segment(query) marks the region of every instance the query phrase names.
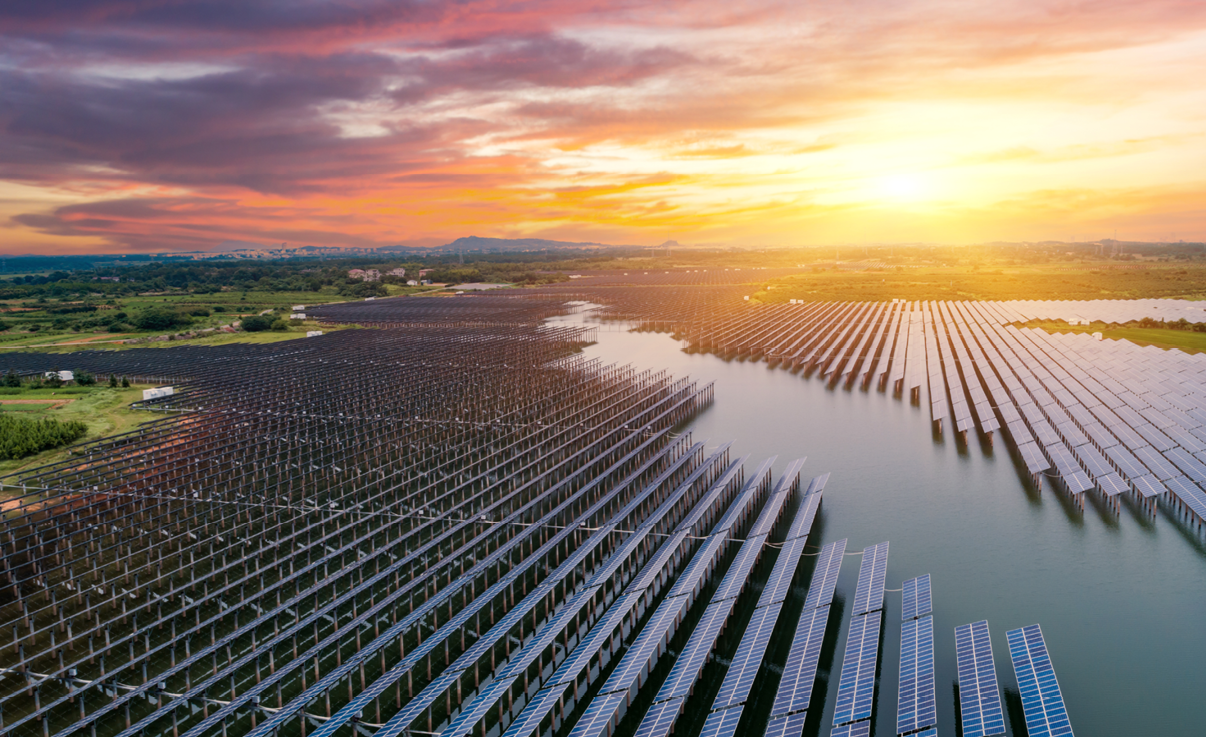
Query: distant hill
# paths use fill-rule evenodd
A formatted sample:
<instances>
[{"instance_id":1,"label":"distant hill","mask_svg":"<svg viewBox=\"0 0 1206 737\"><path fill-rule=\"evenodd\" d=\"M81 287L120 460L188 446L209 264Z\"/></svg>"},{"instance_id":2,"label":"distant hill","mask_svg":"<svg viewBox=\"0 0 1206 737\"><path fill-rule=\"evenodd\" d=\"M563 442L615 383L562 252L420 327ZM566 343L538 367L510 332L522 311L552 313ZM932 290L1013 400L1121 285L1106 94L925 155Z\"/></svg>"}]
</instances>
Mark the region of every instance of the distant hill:
<instances>
[{"instance_id":1,"label":"distant hill","mask_svg":"<svg viewBox=\"0 0 1206 737\"><path fill-rule=\"evenodd\" d=\"M467 252L508 252L565 249L590 249L620 247L615 245L595 242L571 242L534 238L521 238L513 239L470 236L459 238L442 246L438 246L430 250L434 251ZM407 246L384 246L377 251L405 251L422 250Z\"/></svg>"}]
</instances>

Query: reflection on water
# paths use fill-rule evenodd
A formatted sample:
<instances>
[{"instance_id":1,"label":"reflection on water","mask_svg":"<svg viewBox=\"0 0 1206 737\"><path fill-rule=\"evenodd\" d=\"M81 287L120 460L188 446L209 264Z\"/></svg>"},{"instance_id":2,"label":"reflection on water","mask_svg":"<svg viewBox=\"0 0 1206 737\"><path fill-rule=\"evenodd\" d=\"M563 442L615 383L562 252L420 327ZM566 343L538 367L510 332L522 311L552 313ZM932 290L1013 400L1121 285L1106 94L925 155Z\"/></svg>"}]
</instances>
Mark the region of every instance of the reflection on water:
<instances>
[{"instance_id":1,"label":"reflection on water","mask_svg":"<svg viewBox=\"0 0 1206 737\"><path fill-rule=\"evenodd\" d=\"M1076 733L1095 737L1206 734L1203 664L1206 660L1206 552L1199 537L1164 516L1148 521L1124 507L1121 518L1088 502L1083 513L1052 487L1030 488L1004 444L962 443L932 433L927 410L878 392L828 390L824 383L756 362L726 361L710 355L685 353L669 336L602 329L585 354L610 363L629 363L715 383L715 403L688 427L697 439L734 440L734 457L751 453L748 471L767 456L778 455L777 471L798 456L808 456L804 477L833 472L824 495L825 524L814 544L847 537L851 552L884 540L891 540L887 588L899 589L903 580L928 572L933 576L936 668L940 734L955 734L956 707L945 686L957 680L953 627L984 618L990 623L998 677L1004 689L1017 689L1005 642L1006 630L1040 622ZM900 593L888 593L875 733L895 735L900 629ZM853 597L859 558L844 561L839 593ZM815 693L827 703L824 718L816 723L821 734L828 734L837 687ZM842 617L830 679L835 685L850 617ZM555 322L580 321L578 314Z\"/></svg>"}]
</instances>

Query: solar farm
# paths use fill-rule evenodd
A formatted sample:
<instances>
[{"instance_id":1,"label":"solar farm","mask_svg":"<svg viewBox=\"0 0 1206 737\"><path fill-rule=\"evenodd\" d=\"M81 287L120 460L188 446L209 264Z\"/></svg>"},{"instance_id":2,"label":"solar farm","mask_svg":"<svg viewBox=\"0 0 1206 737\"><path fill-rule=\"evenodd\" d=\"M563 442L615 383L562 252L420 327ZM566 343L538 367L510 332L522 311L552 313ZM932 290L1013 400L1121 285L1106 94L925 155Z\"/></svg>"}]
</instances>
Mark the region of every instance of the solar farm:
<instances>
[{"instance_id":1,"label":"solar farm","mask_svg":"<svg viewBox=\"0 0 1206 737\"><path fill-rule=\"evenodd\" d=\"M594 283L443 298L396 298L316 307L315 318L365 326L282 343L1 356L0 369L31 375L62 367L174 387L135 406L154 418L129 433L78 445L70 458L4 479L0 606L0 733L33 737L375 736L379 737L865 735L894 721L896 735L1004 735L1007 718L987 620L936 631L934 615L957 593L923 570L889 570L889 542L856 539L855 519L819 520L831 475L805 461L734 454L725 439L695 438L689 427L717 398L708 383L583 357L596 328L545 322L585 308L594 324L671 333L690 351L759 360L838 390L863 391L923 407L935 432L1006 449L1026 483L1052 482L1080 510L1088 498L1117 516L1125 499L1140 519L1165 511L1194 539L1206 518L1206 357L1013 326L1034 319L1179 319L1189 302L747 304L736 274L675 272L650 275L602 274ZM1047 640L1037 624L1008 631L1005 639L1028 734L1073 734ZM938 701L953 695L935 680L937 644L954 643L957 724L941 722ZM899 658L882 645L897 605L901 610ZM883 668L899 669L898 693L878 693ZM845 559L858 577L848 601L838 588Z\"/></svg>"}]
</instances>

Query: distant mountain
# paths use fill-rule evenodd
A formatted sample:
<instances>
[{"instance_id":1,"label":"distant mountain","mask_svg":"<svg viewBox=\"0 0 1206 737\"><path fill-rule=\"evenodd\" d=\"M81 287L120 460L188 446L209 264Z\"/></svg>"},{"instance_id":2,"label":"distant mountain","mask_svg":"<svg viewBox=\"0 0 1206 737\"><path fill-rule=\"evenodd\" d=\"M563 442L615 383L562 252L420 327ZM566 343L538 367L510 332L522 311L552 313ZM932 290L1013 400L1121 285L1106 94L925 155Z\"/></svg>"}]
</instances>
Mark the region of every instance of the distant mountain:
<instances>
[{"instance_id":1,"label":"distant mountain","mask_svg":"<svg viewBox=\"0 0 1206 737\"><path fill-rule=\"evenodd\" d=\"M430 249L431 251L464 252L508 252L565 249L594 249L620 246L595 242L571 242L534 238L521 238L513 239L470 236L459 238L447 244ZM377 251L402 251L423 250L408 246L383 246Z\"/></svg>"}]
</instances>

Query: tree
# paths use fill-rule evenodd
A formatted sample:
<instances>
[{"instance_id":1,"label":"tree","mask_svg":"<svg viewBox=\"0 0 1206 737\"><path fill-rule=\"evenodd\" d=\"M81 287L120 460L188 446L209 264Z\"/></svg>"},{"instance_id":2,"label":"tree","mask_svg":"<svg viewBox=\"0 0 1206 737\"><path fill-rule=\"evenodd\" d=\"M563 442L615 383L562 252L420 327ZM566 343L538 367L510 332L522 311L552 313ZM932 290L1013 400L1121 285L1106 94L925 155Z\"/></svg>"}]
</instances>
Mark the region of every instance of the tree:
<instances>
[{"instance_id":1,"label":"tree","mask_svg":"<svg viewBox=\"0 0 1206 737\"><path fill-rule=\"evenodd\" d=\"M19 376L14 369L10 369L4 378L4 384L6 387L15 388L20 387L21 381Z\"/></svg>"},{"instance_id":2,"label":"tree","mask_svg":"<svg viewBox=\"0 0 1206 737\"><path fill-rule=\"evenodd\" d=\"M129 388L130 386L130 382L128 378L129 377L123 377L121 381L121 386L124 388Z\"/></svg>"},{"instance_id":3,"label":"tree","mask_svg":"<svg viewBox=\"0 0 1206 737\"><path fill-rule=\"evenodd\" d=\"M160 307L149 307L141 311L138 316L134 318L134 325L140 329L147 330L159 330L168 329L180 325L187 325L190 321L188 317L180 314L174 309L166 306Z\"/></svg>"},{"instance_id":4,"label":"tree","mask_svg":"<svg viewBox=\"0 0 1206 737\"><path fill-rule=\"evenodd\" d=\"M82 371L76 371L74 375L76 384L80 386L90 386L96 383L95 375L89 372L80 370Z\"/></svg>"},{"instance_id":5,"label":"tree","mask_svg":"<svg viewBox=\"0 0 1206 737\"><path fill-rule=\"evenodd\" d=\"M268 330L272 327L272 322L268 317L258 315L245 318L241 321L241 326L244 331L251 332L258 332Z\"/></svg>"},{"instance_id":6,"label":"tree","mask_svg":"<svg viewBox=\"0 0 1206 737\"><path fill-rule=\"evenodd\" d=\"M109 379L109 384L110 388L118 388L118 379L115 374L110 374Z\"/></svg>"}]
</instances>

